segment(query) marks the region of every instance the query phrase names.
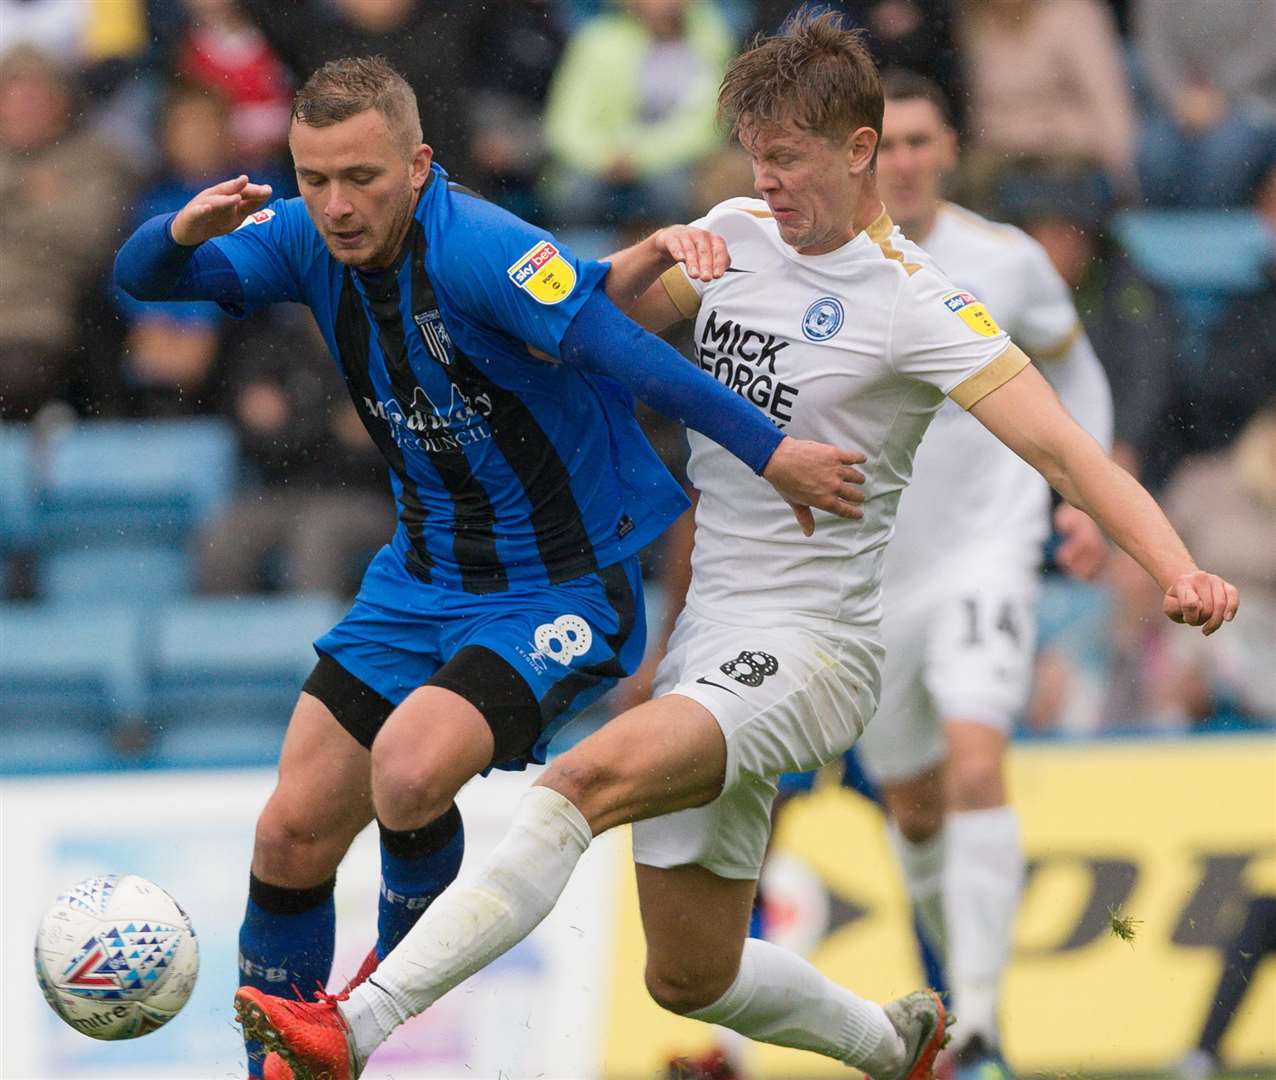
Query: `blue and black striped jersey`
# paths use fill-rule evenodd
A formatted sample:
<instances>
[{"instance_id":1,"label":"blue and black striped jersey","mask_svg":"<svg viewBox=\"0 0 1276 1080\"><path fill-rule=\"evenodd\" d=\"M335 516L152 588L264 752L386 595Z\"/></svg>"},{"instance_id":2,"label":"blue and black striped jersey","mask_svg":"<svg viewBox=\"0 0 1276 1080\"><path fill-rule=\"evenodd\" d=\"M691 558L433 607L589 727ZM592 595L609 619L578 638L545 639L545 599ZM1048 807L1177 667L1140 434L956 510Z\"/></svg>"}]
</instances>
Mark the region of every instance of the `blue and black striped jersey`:
<instances>
[{"instance_id":1,"label":"blue and black striped jersey","mask_svg":"<svg viewBox=\"0 0 1276 1080\"><path fill-rule=\"evenodd\" d=\"M396 267L374 275L353 270L332 258L300 199L282 200L253 215L234 233L207 242L227 258L238 278L241 310L283 300L309 304L368 430L389 464L400 520L393 543L416 578L478 594L570 579L620 561L658 536L688 505L681 489L658 459L634 419L632 397L611 378L532 356L529 345L553 358L573 317L606 276L606 264L579 260L550 235L449 182L436 165L418 203L406 247Z\"/></svg>"}]
</instances>

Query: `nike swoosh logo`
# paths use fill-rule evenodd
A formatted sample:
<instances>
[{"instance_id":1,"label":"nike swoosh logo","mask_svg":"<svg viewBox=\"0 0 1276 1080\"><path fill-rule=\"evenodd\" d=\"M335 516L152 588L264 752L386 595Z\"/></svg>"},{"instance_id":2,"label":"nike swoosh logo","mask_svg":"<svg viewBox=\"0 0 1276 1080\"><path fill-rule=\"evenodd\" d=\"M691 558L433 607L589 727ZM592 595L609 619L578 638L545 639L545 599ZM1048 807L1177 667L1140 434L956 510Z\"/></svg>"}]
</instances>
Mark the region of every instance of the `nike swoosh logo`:
<instances>
[{"instance_id":1,"label":"nike swoosh logo","mask_svg":"<svg viewBox=\"0 0 1276 1080\"><path fill-rule=\"evenodd\" d=\"M711 681L703 677L699 677L696 682L722 690L735 696L740 697L738 693L731 689L720 684Z\"/></svg>"},{"instance_id":2,"label":"nike swoosh logo","mask_svg":"<svg viewBox=\"0 0 1276 1080\"><path fill-rule=\"evenodd\" d=\"M752 273L756 271L731 266L727 268L726 273Z\"/></svg>"}]
</instances>

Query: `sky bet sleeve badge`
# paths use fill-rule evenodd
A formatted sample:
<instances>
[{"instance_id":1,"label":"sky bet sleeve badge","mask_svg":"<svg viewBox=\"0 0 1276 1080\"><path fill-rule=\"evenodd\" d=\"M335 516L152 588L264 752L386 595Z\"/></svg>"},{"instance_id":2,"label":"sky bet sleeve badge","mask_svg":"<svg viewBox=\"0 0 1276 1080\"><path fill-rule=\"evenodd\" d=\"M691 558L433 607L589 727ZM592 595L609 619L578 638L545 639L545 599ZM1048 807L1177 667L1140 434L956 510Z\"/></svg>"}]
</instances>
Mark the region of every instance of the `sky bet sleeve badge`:
<instances>
[{"instance_id":1,"label":"sky bet sleeve badge","mask_svg":"<svg viewBox=\"0 0 1276 1080\"><path fill-rule=\"evenodd\" d=\"M507 272L514 284L527 292L541 304L550 305L556 304L567 298L573 291L576 281L575 269L562 256L554 244L547 240L539 243L510 267Z\"/></svg>"},{"instance_id":2,"label":"sky bet sleeve badge","mask_svg":"<svg viewBox=\"0 0 1276 1080\"><path fill-rule=\"evenodd\" d=\"M944 295L943 302L948 309L959 316L973 331L982 336L993 337L1000 333L1000 329L982 303L969 293L957 291Z\"/></svg>"}]
</instances>

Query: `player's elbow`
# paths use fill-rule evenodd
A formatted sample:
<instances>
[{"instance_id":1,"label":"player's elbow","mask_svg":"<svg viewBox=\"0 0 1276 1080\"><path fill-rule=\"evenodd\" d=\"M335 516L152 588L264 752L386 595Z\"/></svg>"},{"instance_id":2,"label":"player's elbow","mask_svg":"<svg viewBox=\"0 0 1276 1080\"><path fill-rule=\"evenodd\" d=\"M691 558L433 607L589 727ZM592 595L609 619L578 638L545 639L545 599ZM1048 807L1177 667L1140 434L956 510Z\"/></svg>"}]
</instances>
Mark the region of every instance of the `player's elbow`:
<instances>
[{"instance_id":1,"label":"player's elbow","mask_svg":"<svg viewBox=\"0 0 1276 1080\"><path fill-rule=\"evenodd\" d=\"M131 298L138 301L160 301L168 298L168 289L163 288L160 283L147 277L126 244L117 254L113 268L113 282L122 291ZM166 284L171 288L172 282Z\"/></svg>"},{"instance_id":2,"label":"player's elbow","mask_svg":"<svg viewBox=\"0 0 1276 1080\"><path fill-rule=\"evenodd\" d=\"M1078 428L1075 438L1057 442L1041 449L1035 465L1046 480L1065 500L1082 509L1087 505L1083 493L1085 477L1101 469L1106 457L1096 442Z\"/></svg>"}]
</instances>

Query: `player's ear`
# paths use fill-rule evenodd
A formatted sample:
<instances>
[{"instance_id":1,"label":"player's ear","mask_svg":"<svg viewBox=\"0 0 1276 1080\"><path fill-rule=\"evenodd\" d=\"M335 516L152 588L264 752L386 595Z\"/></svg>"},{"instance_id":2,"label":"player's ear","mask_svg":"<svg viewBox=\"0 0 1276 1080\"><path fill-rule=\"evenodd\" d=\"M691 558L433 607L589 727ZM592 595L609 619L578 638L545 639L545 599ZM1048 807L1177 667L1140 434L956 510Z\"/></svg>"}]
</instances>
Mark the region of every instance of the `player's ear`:
<instances>
[{"instance_id":1,"label":"player's ear","mask_svg":"<svg viewBox=\"0 0 1276 1080\"><path fill-rule=\"evenodd\" d=\"M851 175L861 175L867 171L873 160L873 156L879 140L879 134L871 127L863 126L853 131L847 141L847 159Z\"/></svg>"},{"instance_id":2,"label":"player's ear","mask_svg":"<svg viewBox=\"0 0 1276 1080\"><path fill-rule=\"evenodd\" d=\"M419 191L424 185L430 173L433 154L432 148L427 144L421 143L414 149L410 162L409 170L412 187L414 191Z\"/></svg>"}]
</instances>

